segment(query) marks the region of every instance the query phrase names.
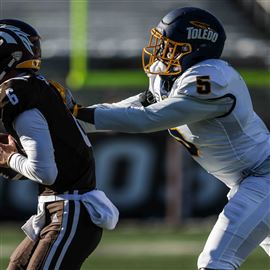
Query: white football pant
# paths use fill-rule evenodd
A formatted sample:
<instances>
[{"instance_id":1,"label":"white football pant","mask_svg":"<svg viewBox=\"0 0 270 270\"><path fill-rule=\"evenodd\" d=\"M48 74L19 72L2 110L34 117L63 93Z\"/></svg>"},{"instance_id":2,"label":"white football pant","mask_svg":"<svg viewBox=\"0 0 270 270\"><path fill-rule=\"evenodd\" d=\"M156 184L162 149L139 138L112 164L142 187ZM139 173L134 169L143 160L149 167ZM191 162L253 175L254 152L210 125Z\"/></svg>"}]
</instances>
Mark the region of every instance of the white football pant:
<instances>
[{"instance_id":1,"label":"white football pant","mask_svg":"<svg viewBox=\"0 0 270 270\"><path fill-rule=\"evenodd\" d=\"M270 255L270 174L265 175L250 176L243 180L234 196L229 201L222 212L219 216L217 221L209 236L204 248L198 259L198 268L205 268L225 270L236 270L246 259L255 248L260 245Z\"/></svg>"}]
</instances>

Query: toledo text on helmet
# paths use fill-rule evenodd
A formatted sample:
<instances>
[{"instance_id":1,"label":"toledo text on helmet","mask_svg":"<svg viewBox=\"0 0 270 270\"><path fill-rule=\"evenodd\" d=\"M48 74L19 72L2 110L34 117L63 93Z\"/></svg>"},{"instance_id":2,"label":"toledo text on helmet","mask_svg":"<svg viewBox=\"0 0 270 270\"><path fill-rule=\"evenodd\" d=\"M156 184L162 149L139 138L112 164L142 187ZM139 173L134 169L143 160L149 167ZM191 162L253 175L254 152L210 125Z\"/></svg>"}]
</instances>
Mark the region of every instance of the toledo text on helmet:
<instances>
[{"instance_id":1,"label":"toledo text on helmet","mask_svg":"<svg viewBox=\"0 0 270 270\"><path fill-rule=\"evenodd\" d=\"M188 27L185 29L189 32L188 33L187 39L202 39L212 41L213 43L217 41L218 37L218 33L210 29L200 29L193 27Z\"/></svg>"}]
</instances>

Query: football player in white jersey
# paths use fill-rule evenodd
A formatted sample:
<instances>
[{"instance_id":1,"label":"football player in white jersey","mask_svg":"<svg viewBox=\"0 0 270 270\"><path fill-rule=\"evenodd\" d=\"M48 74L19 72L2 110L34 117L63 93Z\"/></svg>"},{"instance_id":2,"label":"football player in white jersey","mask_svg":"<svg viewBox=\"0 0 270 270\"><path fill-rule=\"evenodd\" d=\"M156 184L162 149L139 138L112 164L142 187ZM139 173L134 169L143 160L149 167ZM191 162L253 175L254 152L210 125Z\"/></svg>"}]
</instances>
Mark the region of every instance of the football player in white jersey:
<instances>
[{"instance_id":1,"label":"football player in white jersey","mask_svg":"<svg viewBox=\"0 0 270 270\"><path fill-rule=\"evenodd\" d=\"M231 189L228 203L220 214L198 259L198 269L232 270L237 269L257 246L261 245L269 255L270 251L270 135L266 126L254 111L248 90L245 83L237 71L226 62L220 59L226 37L225 32L220 22L209 12L196 8L187 7L174 10L167 14L152 31L148 46L143 49L143 67L149 78L149 90L115 104L102 104L80 109L76 114L79 119L94 124L96 129L133 133L143 133L166 130L178 141L184 145L193 157L204 169L224 183Z\"/></svg>"}]
</instances>

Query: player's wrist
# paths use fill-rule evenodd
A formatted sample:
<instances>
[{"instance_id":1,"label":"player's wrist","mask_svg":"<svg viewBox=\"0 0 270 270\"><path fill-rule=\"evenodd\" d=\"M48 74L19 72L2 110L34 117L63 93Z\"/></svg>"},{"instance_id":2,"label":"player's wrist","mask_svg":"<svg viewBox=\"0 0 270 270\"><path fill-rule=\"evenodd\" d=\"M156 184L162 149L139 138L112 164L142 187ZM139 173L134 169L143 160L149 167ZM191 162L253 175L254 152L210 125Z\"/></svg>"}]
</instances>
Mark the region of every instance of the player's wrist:
<instances>
[{"instance_id":1,"label":"player's wrist","mask_svg":"<svg viewBox=\"0 0 270 270\"><path fill-rule=\"evenodd\" d=\"M84 107L82 107L78 110L76 118L82 121L87 122L94 125L95 123L95 109L97 108Z\"/></svg>"},{"instance_id":2,"label":"player's wrist","mask_svg":"<svg viewBox=\"0 0 270 270\"><path fill-rule=\"evenodd\" d=\"M6 163L7 167L12 167L10 165L11 159L16 153L17 155L17 152L12 152L8 155Z\"/></svg>"}]
</instances>

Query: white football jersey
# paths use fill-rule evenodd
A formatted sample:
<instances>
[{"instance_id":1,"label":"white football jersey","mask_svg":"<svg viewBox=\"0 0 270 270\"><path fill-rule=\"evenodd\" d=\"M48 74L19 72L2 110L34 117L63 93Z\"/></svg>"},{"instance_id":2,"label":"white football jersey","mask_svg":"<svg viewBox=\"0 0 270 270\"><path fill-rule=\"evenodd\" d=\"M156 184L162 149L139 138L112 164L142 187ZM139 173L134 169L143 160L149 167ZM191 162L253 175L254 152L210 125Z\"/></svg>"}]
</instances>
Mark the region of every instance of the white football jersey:
<instances>
[{"instance_id":1,"label":"white football jersey","mask_svg":"<svg viewBox=\"0 0 270 270\"><path fill-rule=\"evenodd\" d=\"M270 154L270 136L269 132L264 124L254 111L247 87L240 75L226 62L219 60L207 60L196 65L189 69L180 77L175 82L170 92L169 97L181 95L185 95L203 100L219 99L228 96L235 100L231 110L223 116L179 126L169 131L172 136L179 140L182 140L184 144L191 153L196 161L205 169L231 187L241 180L243 171L247 169L253 169L260 165ZM157 75L153 82L156 86L160 77ZM152 87L156 97L158 94L157 87Z\"/></svg>"},{"instance_id":2,"label":"white football jersey","mask_svg":"<svg viewBox=\"0 0 270 270\"><path fill-rule=\"evenodd\" d=\"M167 129L171 135L185 146L196 161L207 171L222 181L228 186L232 187L237 184L248 174L250 170L254 170L262 164L270 155L270 134L265 125L254 111L248 90L245 83L239 74L228 63L221 60L213 59L198 63L187 70L175 80L169 92L163 90L161 77L157 75L149 75L149 88L158 102L147 107L138 107L138 95L118 103L98 106L95 112L95 124L97 129L102 129L126 132L150 132ZM150 68L155 69L162 69L162 64L157 62Z\"/></svg>"}]
</instances>

